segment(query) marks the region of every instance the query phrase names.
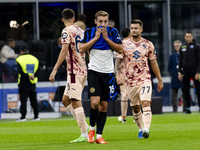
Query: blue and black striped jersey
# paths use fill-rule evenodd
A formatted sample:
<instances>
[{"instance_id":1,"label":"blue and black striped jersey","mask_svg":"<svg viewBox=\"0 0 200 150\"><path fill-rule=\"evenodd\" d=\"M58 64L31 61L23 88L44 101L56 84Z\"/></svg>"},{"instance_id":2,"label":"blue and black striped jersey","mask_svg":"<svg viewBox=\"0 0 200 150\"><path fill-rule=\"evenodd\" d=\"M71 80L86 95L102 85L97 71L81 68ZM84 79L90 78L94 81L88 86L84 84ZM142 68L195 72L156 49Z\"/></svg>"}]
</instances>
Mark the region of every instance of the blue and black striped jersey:
<instances>
[{"instance_id":1,"label":"blue and black striped jersey","mask_svg":"<svg viewBox=\"0 0 200 150\"><path fill-rule=\"evenodd\" d=\"M110 27L106 27L108 34L108 38L112 40L114 42L120 44L122 44L122 42L117 29L115 28ZM111 49L109 45L107 43L103 38L102 33L100 37L97 41L91 48L92 49L106 50L110 50ZM81 41L81 43L86 43L88 42L95 37L95 32L96 34L97 27L93 27L91 28L87 28L84 33L84 37Z\"/></svg>"}]
</instances>

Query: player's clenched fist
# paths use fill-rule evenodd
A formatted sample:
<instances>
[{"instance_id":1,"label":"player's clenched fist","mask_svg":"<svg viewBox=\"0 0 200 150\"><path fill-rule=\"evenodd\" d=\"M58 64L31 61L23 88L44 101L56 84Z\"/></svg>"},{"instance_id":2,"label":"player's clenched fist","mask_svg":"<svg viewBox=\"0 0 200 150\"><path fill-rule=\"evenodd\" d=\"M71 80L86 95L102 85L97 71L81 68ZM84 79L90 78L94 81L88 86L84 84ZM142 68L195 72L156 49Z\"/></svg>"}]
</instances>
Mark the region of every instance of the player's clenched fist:
<instances>
[{"instance_id":1,"label":"player's clenched fist","mask_svg":"<svg viewBox=\"0 0 200 150\"><path fill-rule=\"evenodd\" d=\"M57 72L56 70L53 70L49 77L49 81L54 82L55 80L55 76Z\"/></svg>"}]
</instances>

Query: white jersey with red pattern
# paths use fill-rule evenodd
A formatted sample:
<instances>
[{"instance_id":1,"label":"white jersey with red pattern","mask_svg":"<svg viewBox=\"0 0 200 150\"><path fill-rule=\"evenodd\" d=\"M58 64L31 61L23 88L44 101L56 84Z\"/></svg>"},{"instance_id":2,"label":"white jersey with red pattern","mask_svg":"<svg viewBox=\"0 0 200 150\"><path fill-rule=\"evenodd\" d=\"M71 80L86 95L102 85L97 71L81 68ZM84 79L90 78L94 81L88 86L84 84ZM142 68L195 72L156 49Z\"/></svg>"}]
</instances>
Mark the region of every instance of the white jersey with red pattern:
<instances>
[{"instance_id":1,"label":"white jersey with red pattern","mask_svg":"<svg viewBox=\"0 0 200 150\"><path fill-rule=\"evenodd\" d=\"M121 76L123 76L124 78L125 74L125 62L123 58L123 55L116 52L116 58L118 58L123 59L120 64L119 68ZM125 78L121 79L124 81L122 82L125 82ZM122 44L123 42L125 40L122 40Z\"/></svg>"},{"instance_id":2,"label":"white jersey with red pattern","mask_svg":"<svg viewBox=\"0 0 200 150\"><path fill-rule=\"evenodd\" d=\"M87 74L87 69L85 59L85 54L83 54L79 53L78 47L78 43L79 43L83 36L84 31L76 25L72 25L63 29L61 38L62 42L62 44L69 44L69 50L66 57L67 67L67 74L73 74L82 75L86 76Z\"/></svg>"},{"instance_id":3,"label":"white jersey with red pattern","mask_svg":"<svg viewBox=\"0 0 200 150\"><path fill-rule=\"evenodd\" d=\"M149 69L148 60L155 60L156 58L156 56L154 52L154 45L149 41L143 38L142 37L140 42L135 42L130 38L131 39L124 40L123 43L124 51L122 55L125 65L125 73L126 79L125 77L125 82L127 86L134 86L143 84L147 82L151 82L151 77Z\"/></svg>"}]
</instances>

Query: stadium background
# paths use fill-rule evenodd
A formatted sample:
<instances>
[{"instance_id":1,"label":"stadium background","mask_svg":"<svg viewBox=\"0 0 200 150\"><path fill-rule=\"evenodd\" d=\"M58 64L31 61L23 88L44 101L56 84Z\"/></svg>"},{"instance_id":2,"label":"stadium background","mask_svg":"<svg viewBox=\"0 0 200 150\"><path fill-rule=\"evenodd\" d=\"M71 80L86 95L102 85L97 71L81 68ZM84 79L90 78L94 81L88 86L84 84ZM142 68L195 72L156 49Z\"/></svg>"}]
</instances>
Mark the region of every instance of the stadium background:
<instances>
[{"instance_id":1,"label":"stadium background","mask_svg":"<svg viewBox=\"0 0 200 150\"><path fill-rule=\"evenodd\" d=\"M3 45L8 37L12 37L16 42L15 52L19 51L20 44L27 43L32 47L31 53L34 53L40 60L42 64L39 79L39 83L37 84L38 100L50 100L54 99L57 87L65 86L65 82L66 78L65 73L65 68L60 68L56 83L50 84L48 81L49 74L54 64L52 49L56 43L56 39L60 36L61 31L64 27L61 21L61 13L63 9L68 7L74 10L76 14L83 13L87 15L86 26L90 27L94 26L94 14L99 10L106 10L110 15L110 19L115 21L116 25L115 27L120 31L124 27L128 26L130 21L135 18L141 19L144 23L144 29L142 36L152 41L155 45L159 66L161 71L165 86L164 90L159 94L154 91L154 96L161 96L163 101L162 103L163 107L171 105L170 94L170 79L167 71L167 67L169 55L173 52L172 44L174 40L178 39L184 42L183 36L185 31L190 30L192 31L197 42L200 42L200 2L197 0L158 0L154 1L150 0L142 0L138 1L134 0L122 0L118 1L108 0L100 0L96 1L86 0L29 0L0 0L0 46ZM7 77L1 69L0 97L0 113L4 113L11 110L8 108L16 107L19 102L16 79ZM60 103L53 103L57 112L64 108L62 108ZM83 99L87 101L87 87L86 85L83 95ZM195 94L191 96L195 101ZM156 80L153 81L156 85Z\"/></svg>"}]
</instances>

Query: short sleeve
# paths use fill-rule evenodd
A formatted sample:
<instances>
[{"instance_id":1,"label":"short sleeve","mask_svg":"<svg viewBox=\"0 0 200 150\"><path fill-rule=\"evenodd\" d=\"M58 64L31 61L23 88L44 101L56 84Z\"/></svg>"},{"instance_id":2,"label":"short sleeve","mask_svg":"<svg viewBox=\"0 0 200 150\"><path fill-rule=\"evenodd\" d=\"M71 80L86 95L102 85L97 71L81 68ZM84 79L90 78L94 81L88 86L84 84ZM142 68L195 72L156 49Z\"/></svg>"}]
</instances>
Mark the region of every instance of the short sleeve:
<instances>
[{"instance_id":1,"label":"short sleeve","mask_svg":"<svg viewBox=\"0 0 200 150\"><path fill-rule=\"evenodd\" d=\"M89 39L90 35L89 36L90 31L90 28L88 28L84 31L84 35L83 38L80 43L86 43L90 41L90 37Z\"/></svg>"},{"instance_id":2,"label":"short sleeve","mask_svg":"<svg viewBox=\"0 0 200 150\"><path fill-rule=\"evenodd\" d=\"M66 28L64 29L63 29L61 37L61 40L62 44L70 44L71 43L70 32L70 30L69 32Z\"/></svg>"},{"instance_id":3,"label":"short sleeve","mask_svg":"<svg viewBox=\"0 0 200 150\"><path fill-rule=\"evenodd\" d=\"M113 37L113 42L120 44L122 44L122 41L117 29L115 28L111 28L114 30L110 32L114 32L112 33Z\"/></svg>"},{"instance_id":4,"label":"short sleeve","mask_svg":"<svg viewBox=\"0 0 200 150\"><path fill-rule=\"evenodd\" d=\"M149 56L149 60L153 60L157 59L157 57L154 51L154 47L153 43L150 42L148 50L150 50L148 52Z\"/></svg>"}]
</instances>

